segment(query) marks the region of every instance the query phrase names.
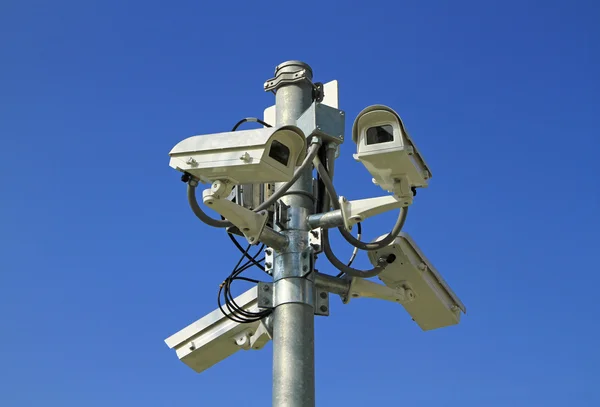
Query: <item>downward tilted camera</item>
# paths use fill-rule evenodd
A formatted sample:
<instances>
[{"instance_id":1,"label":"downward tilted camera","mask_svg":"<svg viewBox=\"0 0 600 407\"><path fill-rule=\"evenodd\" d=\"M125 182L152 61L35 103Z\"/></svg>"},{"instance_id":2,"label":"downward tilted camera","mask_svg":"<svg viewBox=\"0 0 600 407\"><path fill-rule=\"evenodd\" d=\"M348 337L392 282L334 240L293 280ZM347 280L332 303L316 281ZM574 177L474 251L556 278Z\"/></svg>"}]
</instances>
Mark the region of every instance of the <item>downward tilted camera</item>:
<instances>
[{"instance_id":1,"label":"downward tilted camera","mask_svg":"<svg viewBox=\"0 0 600 407\"><path fill-rule=\"evenodd\" d=\"M407 205L412 204L413 188L427 187L431 173L428 167L413 141L407 132L401 119L397 113L389 107L381 105L373 105L361 111L355 120L352 131L353 140L357 145L357 153L353 157L362 163L373 176L373 182L385 190L392 192Z\"/></svg>"}]
</instances>

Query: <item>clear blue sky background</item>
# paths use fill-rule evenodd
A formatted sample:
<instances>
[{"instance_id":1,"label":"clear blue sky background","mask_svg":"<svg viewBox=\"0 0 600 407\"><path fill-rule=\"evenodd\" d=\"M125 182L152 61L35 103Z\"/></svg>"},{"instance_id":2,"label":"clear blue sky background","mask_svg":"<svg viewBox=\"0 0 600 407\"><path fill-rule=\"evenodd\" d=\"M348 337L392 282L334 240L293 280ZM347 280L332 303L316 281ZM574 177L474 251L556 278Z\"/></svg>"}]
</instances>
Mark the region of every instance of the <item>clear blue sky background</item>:
<instances>
[{"instance_id":1,"label":"clear blue sky background","mask_svg":"<svg viewBox=\"0 0 600 407\"><path fill-rule=\"evenodd\" d=\"M217 286L236 263L237 253L221 230L210 229L195 219L188 207L179 174L168 166L168 152L175 143L191 135L229 130L241 117L258 115L275 100L261 88L280 61L302 59L313 66L316 81L340 80L341 108L347 111L347 128L361 109L375 102L390 105L399 112L435 175L429 187L418 194L405 227L469 308L460 326L422 333L400 306L368 299L345 305L333 298L331 316L316 321L317 401L320 406L598 406L600 370L598 246L600 219L600 146L598 126L600 100L599 3L592 1L449 1L321 4L178 1L12 1L0 6L0 406L158 406L271 405L271 345L258 352L240 352L201 375L184 366L162 340L215 308ZM336 188L351 199L382 195L365 169L351 158L355 147L348 138L338 162ZM389 230L395 213L364 223L368 238ZM351 252L338 238L335 246L342 258ZM336 272L320 258L320 271ZM364 255L357 265L368 265Z\"/></svg>"}]
</instances>

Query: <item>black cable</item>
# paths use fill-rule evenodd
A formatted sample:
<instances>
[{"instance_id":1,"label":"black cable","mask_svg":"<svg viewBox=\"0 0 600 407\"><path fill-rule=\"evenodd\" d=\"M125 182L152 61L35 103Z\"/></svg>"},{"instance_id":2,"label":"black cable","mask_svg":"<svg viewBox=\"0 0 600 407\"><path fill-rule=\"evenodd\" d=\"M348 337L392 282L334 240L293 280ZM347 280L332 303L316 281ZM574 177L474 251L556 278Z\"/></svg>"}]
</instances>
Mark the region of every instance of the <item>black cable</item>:
<instances>
[{"instance_id":1,"label":"black cable","mask_svg":"<svg viewBox=\"0 0 600 407\"><path fill-rule=\"evenodd\" d=\"M252 257L248 252L253 245L249 245L246 249L241 248L243 253L232 272L219 287L217 303L222 313L229 319L238 323L249 323L258 321L269 315L273 310L267 309L257 312L251 312L246 310L234 301L235 299L231 291L231 285L234 281L239 280L250 282L257 284L261 281L240 276L240 274L250 268L264 259L256 260L261 253L265 245L262 245ZM221 299L221 293L225 301L223 305ZM246 258L250 259L243 264L242 261ZM226 308L228 312L225 311L224 307Z\"/></svg>"},{"instance_id":2,"label":"black cable","mask_svg":"<svg viewBox=\"0 0 600 407\"><path fill-rule=\"evenodd\" d=\"M256 122L266 127L271 127L273 126L257 118L252 117L248 117L241 120L237 123L234 126L231 131L236 131L243 123L250 122Z\"/></svg>"},{"instance_id":3,"label":"black cable","mask_svg":"<svg viewBox=\"0 0 600 407\"><path fill-rule=\"evenodd\" d=\"M350 260L347 264L348 267L350 267L353 263L357 256L356 255L357 251L356 248L354 248L353 253ZM359 236L362 234L362 226L361 222L358 222L357 225L357 232ZM345 274L344 272L340 272L336 277L341 277Z\"/></svg>"},{"instance_id":4,"label":"black cable","mask_svg":"<svg viewBox=\"0 0 600 407\"><path fill-rule=\"evenodd\" d=\"M243 255L245 257L255 265L255 266L264 271L264 267L260 263L255 260L248 254L247 250L244 250L240 243L236 239L231 232L228 232L228 235L234 244ZM264 243L259 250L260 252L264 247Z\"/></svg>"},{"instance_id":5,"label":"black cable","mask_svg":"<svg viewBox=\"0 0 600 407\"><path fill-rule=\"evenodd\" d=\"M248 245L248 246L239 260L230 276L223 282L219 291L219 306L220 304L220 293L222 290L224 295L225 301L225 305L229 311L230 314L239 317L239 315L236 315L236 311L233 307L232 304L236 306L236 308L241 308L234 302L230 291L230 287L232 280L238 276L241 272L239 269L242 262L251 246L252 245ZM239 319L235 322L241 322ZM229 313L224 315L229 316ZM221 309L222 313L224 311ZM255 255L258 256L258 253Z\"/></svg>"},{"instance_id":6,"label":"black cable","mask_svg":"<svg viewBox=\"0 0 600 407\"><path fill-rule=\"evenodd\" d=\"M257 312L251 312L246 310L237 304L231 290L231 284L235 281L244 281L257 284L261 282L258 280L239 276L254 265L264 271L264 267L259 263L265 259L256 260L266 246L262 244L253 257L248 253L252 245L248 245L245 250L232 233L228 232L229 237L236 247L242 254L230 275L220 284L218 292L217 301L218 306L222 313L229 319L235 322L242 323L249 323L258 321L272 313L272 309L267 309ZM235 124L231 131L236 131L243 123L250 122L255 122L267 127L272 127L271 125L257 118L244 118ZM224 303L223 305L221 296L223 295ZM244 259L248 260L242 264ZM226 218L220 216L223 220ZM225 311L224 306L228 312Z\"/></svg>"}]
</instances>

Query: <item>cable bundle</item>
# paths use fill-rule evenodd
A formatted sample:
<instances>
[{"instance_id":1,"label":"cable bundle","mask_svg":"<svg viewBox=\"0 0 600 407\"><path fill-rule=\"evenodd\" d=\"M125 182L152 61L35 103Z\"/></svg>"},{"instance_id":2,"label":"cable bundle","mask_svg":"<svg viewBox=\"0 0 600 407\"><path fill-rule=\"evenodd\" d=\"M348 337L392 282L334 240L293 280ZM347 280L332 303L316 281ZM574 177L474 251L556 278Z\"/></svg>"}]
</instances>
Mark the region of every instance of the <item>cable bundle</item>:
<instances>
[{"instance_id":1,"label":"cable bundle","mask_svg":"<svg viewBox=\"0 0 600 407\"><path fill-rule=\"evenodd\" d=\"M267 309L257 312L251 312L244 309L238 305L235 301L231 291L231 285L234 281L239 280L250 282L257 284L261 281L245 277L240 276L243 272L255 265L262 268L260 263L264 258L256 260L264 248L263 244L254 256L250 257L249 251L252 245L248 245L245 251L234 237L230 235L231 239L242 252L242 255L238 262L231 273L221 284L218 293L218 306L222 313L229 319L238 323L250 323L258 321L267 316L273 311L271 309ZM244 259L248 259L243 265L242 262ZM224 304L223 306L221 295L224 299Z\"/></svg>"}]
</instances>

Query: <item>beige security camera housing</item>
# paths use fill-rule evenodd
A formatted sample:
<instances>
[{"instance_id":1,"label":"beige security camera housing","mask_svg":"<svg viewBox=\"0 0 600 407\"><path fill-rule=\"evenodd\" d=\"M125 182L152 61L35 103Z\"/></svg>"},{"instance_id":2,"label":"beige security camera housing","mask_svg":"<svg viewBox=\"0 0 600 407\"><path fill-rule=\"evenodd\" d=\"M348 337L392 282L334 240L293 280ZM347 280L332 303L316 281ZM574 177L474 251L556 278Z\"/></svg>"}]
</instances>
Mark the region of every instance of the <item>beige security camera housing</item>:
<instances>
[{"instance_id":1,"label":"beige security camera housing","mask_svg":"<svg viewBox=\"0 0 600 407\"><path fill-rule=\"evenodd\" d=\"M396 112L387 106L379 105L373 105L360 112L354 122L352 132L353 140L357 146L357 152L353 157L364 165L373 177L373 182L382 188L406 200L406 204L412 203L412 193L411 188L426 187L431 176L431 172L417 148L405 129L402 120Z\"/></svg>"},{"instance_id":2,"label":"beige security camera housing","mask_svg":"<svg viewBox=\"0 0 600 407\"><path fill-rule=\"evenodd\" d=\"M261 349L271 339L271 335L261 321L256 321L252 323L238 323L227 318L219 308L181 330L165 340L166 344L177 353L178 358L195 371L199 373L232 355L240 350ZM258 312L257 288L254 287L234 299L237 304L248 312Z\"/></svg>"},{"instance_id":3,"label":"beige security camera housing","mask_svg":"<svg viewBox=\"0 0 600 407\"><path fill-rule=\"evenodd\" d=\"M412 300L402 304L413 319L424 331L459 324L461 312L466 313L466 308L442 277L425 256L407 233L402 232L393 243L383 249L369 252L369 258L372 264L377 264L377 260L382 257L393 260L378 276L386 286L411 292Z\"/></svg>"},{"instance_id":4,"label":"beige security camera housing","mask_svg":"<svg viewBox=\"0 0 600 407\"><path fill-rule=\"evenodd\" d=\"M193 136L178 143L170 152L170 167L193 176L206 183L218 180L229 181L234 184L280 182L287 182L292 178L296 166L301 164L306 155L306 141L303 133L297 126L285 126L278 128L267 128Z\"/></svg>"}]
</instances>

